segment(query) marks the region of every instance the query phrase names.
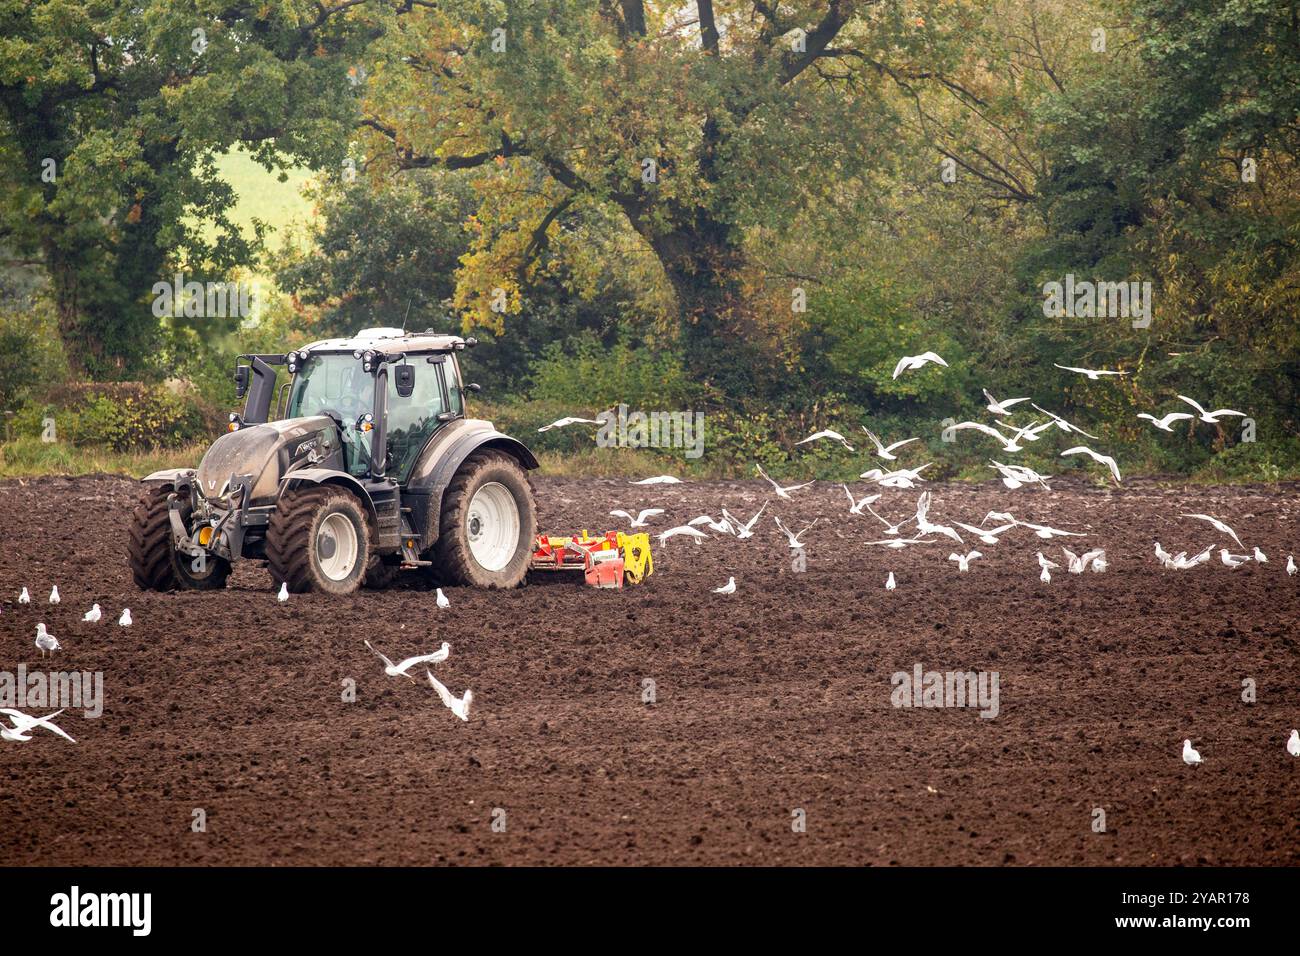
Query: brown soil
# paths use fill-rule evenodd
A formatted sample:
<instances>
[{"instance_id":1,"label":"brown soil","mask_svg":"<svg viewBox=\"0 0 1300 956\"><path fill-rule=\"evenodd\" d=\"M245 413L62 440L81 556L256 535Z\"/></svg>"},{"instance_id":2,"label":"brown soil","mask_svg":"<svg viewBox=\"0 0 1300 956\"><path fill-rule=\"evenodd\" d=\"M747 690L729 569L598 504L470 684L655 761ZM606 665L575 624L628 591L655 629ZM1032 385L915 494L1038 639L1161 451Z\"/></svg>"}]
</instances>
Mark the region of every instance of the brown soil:
<instances>
[{"instance_id":1,"label":"brown soil","mask_svg":"<svg viewBox=\"0 0 1300 956\"><path fill-rule=\"evenodd\" d=\"M1084 543L1109 549L1110 571L1039 582L1035 550L1060 560L1060 549L1021 530L990 547L967 575L946 560L951 542L894 551L863 546L883 530L872 517L850 518L842 489L824 482L770 505L752 540L674 541L655 549L656 573L647 585L621 592L588 590L572 578L501 593L447 588L452 608L438 612L431 592L414 582L341 600L302 594L281 605L263 567L240 565L225 592L144 594L134 588L124 558L125 522L139 487L117 478L0 483L0 671L42 667L32 637L40 620L64 643L58 667L104 672L106 705L101 719L60 718L76 744L40 732L27 744L0 742L0 857L10 864L1293 864L1300 861L1300 763L1283 749L1289 729L1300 725L1300 576L1285 575L1286 554L1300 550L1296 488L1161 488L1134 480L1115 493L1060 482L1051 492L934 484L933 518L978 523L991 508L1090 534ZM615 527L610 508L668 507L658 530L724 506L746 518L767 498L767 486L753 481L636 488L621 480L538 480L540 527L554 532ZM1001 714L987 721L970 709L895 709L890 675L919 663L929 670L998 670ZM1175 552L1220 541L1207 525L1176 517L1182 510L1215 513L1268 553L1270 564L1165 573L1152 556L1154 539ZM435 671L457 693L470 686L477 697L470 723L457 721L424 684L386 677L364 638L395 659L452 643L452 657ZM795 573L773 515L808 531L807 572ZM916 492L887 491L877 508L897 519L914 509ZM1192 769L1179 760L1183 737L1191 737L1206 761ZM732 574L740 587L730 598L709 593ZM192 809L205 808L207 833L191 833ZM104 606L103 623L80 622L93 601ZM1105 809L1107 833L1091 832L1095 807ZM794 809L806 811L807 833L792 832ZM357 702L340 700L346 678L356 680ZM644 679L655 681L657 703L642 703ZM1256 683L1258 702L1241 701L1245 678ZM129 630L115 624L124 604L137 620ZM494 808L505 809L506 832L492 830ZM64 603L45 603L56 582ZM35 603L15 603L24 584Z\"/></svg>"}]
</instances>

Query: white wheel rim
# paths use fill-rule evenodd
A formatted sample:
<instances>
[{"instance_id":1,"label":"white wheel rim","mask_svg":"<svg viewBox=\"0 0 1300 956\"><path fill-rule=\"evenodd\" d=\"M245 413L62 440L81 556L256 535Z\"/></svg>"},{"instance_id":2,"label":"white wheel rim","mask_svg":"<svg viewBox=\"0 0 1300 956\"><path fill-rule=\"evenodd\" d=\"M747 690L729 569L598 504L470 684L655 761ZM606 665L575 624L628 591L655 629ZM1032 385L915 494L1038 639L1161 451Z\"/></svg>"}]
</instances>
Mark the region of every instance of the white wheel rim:
<instances>
[{"instance_id":1,"label":"white wheel rim","mask_svg":"<svg viewBox=\"0 0 1300 956\"><path fill-rule=\"evenodd\" d=\"M517 549L520 529L519 511L513 495L499 482L489 482L479 488L471 500L466 517L466 532L471 552L476 562L487 571L500 571L510 563Z\"/></svg>"},{"instance_id":2,"label":"white wheel rim","mask_svg":"<svg viewBox=\"0 0 1300 956\"><path fill-rule=\"evenodd\" d=\"M346 515L336 512L326 516L319 527L316 542L317 559L322 573L331 580L338 581L346 579L357 564L358 552L358 536L355 528Z\"/></svg>"}]
</instances>

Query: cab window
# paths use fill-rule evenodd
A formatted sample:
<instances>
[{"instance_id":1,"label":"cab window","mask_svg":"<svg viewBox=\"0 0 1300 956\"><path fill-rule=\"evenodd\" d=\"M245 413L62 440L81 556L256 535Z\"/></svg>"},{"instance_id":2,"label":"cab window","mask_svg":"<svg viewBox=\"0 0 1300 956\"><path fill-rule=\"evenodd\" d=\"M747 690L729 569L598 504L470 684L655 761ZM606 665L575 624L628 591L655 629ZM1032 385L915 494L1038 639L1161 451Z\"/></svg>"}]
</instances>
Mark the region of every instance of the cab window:
<instances>
[{"instance_id":1,"label":"cab window","mask_svg":"<svg viewBox=\"0 0 1300 956\"><path fill-rule=\"evenodd\" d=\"M398 396L394 377L390 368L388 382L387 413L388 475L400 482L406 480L421 450L430 437L442 423L438 416L449 410L444 381L445 358L439 357L437 361L428 364L421 357L411 363L415 368L414 390L409 397Z\"/></svg>"}]
</instances>

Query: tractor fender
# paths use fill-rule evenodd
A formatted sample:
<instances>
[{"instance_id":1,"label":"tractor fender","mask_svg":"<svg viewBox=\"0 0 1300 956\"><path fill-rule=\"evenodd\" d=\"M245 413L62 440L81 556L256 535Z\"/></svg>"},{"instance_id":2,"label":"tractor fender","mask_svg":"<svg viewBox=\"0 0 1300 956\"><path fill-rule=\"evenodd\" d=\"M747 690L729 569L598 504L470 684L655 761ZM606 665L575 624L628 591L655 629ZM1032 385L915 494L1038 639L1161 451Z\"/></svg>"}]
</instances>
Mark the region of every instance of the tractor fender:
<instances>
[{"instance_id":1,"label":"tractor fender","mask_svg":"<svg viewBox=\"0 0 1300 956\"><path fill-rule=\"evenodd\" d=\"M302 483L321 485L336 485L345 488L357 496L365 507L372 521L377 522L377 513L372 497L358 479L348 473L326 468L308 468L291 471L282 481L281 493Z\"/></svg>"},{"instance_id":2,"label":"tractor fender","mask_svg":"<svg viewBox=\"0 0 1300 956\"><path fill-rule=\"evenodd\" d=\"M512 456L528 471L540 467L536 457L522 442L499 431L489 422L475 419L459 419L445 427L424 450L413 469L404 492L404 499L413 508L416 530L423 529L422 545L427 549L436 541L440 528L441 503L444 492L461 465L475 452L484 448L498 449Z\"/></svg>"},{"instance_id":3,"label":"tractor fender","mask_svg":"<svg viewBox=\"0 0 1300 956\"><path fill-rule=\"evenodd\" d=\"M159 483L167 485L177 489L187 487L191 484L196 474L196 469L173 468L156 471L144 477L141 482Z\"/></svg>"}]
</instances>

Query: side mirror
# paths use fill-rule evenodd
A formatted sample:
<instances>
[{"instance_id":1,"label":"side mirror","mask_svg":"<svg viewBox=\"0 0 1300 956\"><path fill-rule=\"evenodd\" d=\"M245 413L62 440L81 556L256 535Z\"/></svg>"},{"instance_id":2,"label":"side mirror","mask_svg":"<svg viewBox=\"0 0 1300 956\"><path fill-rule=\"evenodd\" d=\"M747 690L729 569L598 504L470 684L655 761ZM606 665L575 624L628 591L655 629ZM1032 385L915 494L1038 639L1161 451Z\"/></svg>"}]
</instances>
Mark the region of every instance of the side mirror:
<instances>
[{"instance_id":1,"label":"side mirror","mask_svg":"<svg viewBox=\"0 0 1300 956\"><path fill-rule=\"evenodd\" d=\"M236 397L242 399L247 393L250 381L250 370L249 366L241 365L237 365L234 376L234 380L236 385Z\"/></svg>"},{"instance_id":2,"label":"side mirror","mask_svg":"<svg viewBox=\"0 0 1300 956\"><path fill-rule=\"evenodd\" d=\"M396 391L399 397L408 398L413 394L415 380L415 366L408 364L403 364L394 367L394 378Z\"/></svg>"},{"instance_id":3,"label":"side mirror","mask_svg":"<svg viewBox=\"0 0 1300 956\"><path fill-rule=\"evenodd\" d=\"M462 386L462 392L468 392L477 393L481 391L481 386L477 383L470 383Z\"/></svg>"}]
</instances>

